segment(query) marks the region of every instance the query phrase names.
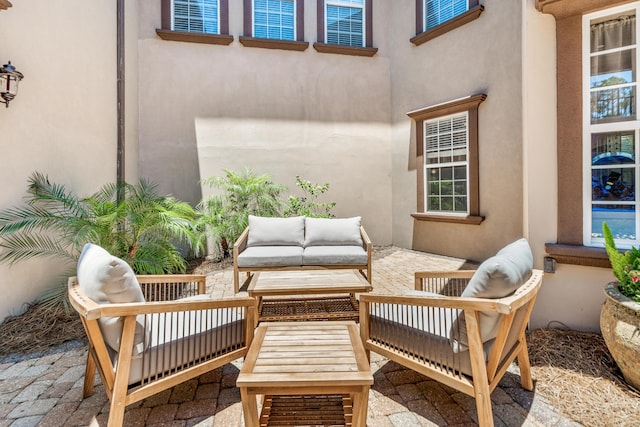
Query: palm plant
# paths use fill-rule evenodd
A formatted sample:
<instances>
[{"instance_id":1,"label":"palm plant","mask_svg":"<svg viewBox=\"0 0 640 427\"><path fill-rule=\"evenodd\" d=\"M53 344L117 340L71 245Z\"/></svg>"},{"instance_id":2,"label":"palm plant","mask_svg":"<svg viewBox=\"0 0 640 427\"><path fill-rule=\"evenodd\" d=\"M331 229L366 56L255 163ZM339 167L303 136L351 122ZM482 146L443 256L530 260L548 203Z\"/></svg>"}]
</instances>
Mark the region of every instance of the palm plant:
<instances>
[{"instance_id":1,"label":"palm plant","mask_svg":"<svg viewBox=\"0 0 640 427\"><path fill-rule=\"evenodd\" d=\"M286 189L283 185L273 182L271 176L266 174L256 175L250 168L239 172L224 170L224 177L211 177L202 181L206 184L217 189L221 192L204 199L198 206L200 217L200 222L206 229L215 254L220 258L229 254L233 244L247 226L249 214L260 216L279 216L283 205L278 196Z\"/></svg>"},{"instance_id":2,"label":"palm plant","mask_svg":"<svg viewBox=\"0 0 640 427\"><path fill-rule=\"evenodd\" d=\"M195 210L186 203L158 194L157 186L142 178L136 185L124 184L121 190L124 195L122 203L116 202L117 184L107 184L89 198L80 198L62 185L51 183L46 175L36 172L29 179L28 193L24 205L0 211L0 262L12 264L37 257L53 257L61 260L70 267L65 276L73 274L78 257L84 244L90 242L100 245L112 254L126 260L138 274L154 274L184 272L188 264L178 248L183 247L196 257L203 249L203 237L197 226ZM63 280L40 298L45 304L53 306L66 301L66 284Z\"/></svg>"}]
</instances>

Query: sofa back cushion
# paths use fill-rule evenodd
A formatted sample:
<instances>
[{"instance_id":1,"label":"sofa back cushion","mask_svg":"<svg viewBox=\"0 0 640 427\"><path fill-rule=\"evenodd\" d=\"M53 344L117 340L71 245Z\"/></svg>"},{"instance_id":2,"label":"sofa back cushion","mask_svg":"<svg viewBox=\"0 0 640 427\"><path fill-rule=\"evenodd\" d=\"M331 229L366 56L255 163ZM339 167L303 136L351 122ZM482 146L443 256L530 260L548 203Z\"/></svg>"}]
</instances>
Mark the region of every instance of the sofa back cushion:
<instances>
[{"instance_id":1,"label":"sofa back cushion","mask_svg":"<svg viewBox=\"0 0 640 427\"><path fill-rule=\"evenodd\" d=\"M307 217L305 221L305 236L304 247L317 246L362 246L363 242L360 234L361 216L349 218L311 218Z\"/></svg>"},{"instance_id":2,"label":"sofa back cushion","mask_svg":"<svg viewBox=\"0 0 640 427\"><path fill-rule=\"evenodd\" d=\"M532 273L533 265L533 256L529 245L526 239L522 238L504 247L494 256L484 261L476 271L462 293L461 297L487 298L494 299L505 297L510 295L528 280ZM497 335L500 319L500 313L484 313L479 313L480 321L481 338L483 342L494 339ZM457 320L461 324L453 326L451 336L455 351L465 351L468 347L468 340L464 313Z\"/></svg>"},{"instance_id":3,"label":"sofa back cushion","mask_svg":"<svg viewBox=\"0 0 640 427\"><path fill-rule=\"evenodd\" d=\"M247 244L248 247L255 246L302 246L304 242L305 224L305 217L301 216L284 218L276 217L262 217L249 215L248 219L249 225L249 232Z\"/></svg>"},{"instance_id":4,"label":"sofa back cushion","mask_svg":"<svg viewBox=\"0 0 640 427\"><path fill-rule=\"evenodd\" d=\"M77 270L78 284L85 294L95 302L100 304L145 302L141 288L131 267L124 261L112 255L100 246L89 243L84 246L78 261ZM99 323L105 342L115 351L119 350L123 324L123 320L119 317L104 317L99 319ZM144 316L138 316L134 345L133 356L139 356L145 350L145 325Z\"/></svg>"}]
</instances>

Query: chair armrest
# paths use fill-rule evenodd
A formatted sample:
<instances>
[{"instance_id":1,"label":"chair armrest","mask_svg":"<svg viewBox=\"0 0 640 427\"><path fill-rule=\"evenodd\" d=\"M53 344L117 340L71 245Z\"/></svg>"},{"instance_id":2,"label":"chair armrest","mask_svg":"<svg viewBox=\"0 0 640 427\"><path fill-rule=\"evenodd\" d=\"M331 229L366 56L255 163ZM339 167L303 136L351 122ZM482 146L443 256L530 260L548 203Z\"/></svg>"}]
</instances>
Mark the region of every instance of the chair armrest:
<instances>
[{"instance_id":1,"label":"chair armrest","mask_svg":"<svg viewBox=\"0 0 640 427\"><path fill-rule=\"evenodd\" d=\"M192 311L207 310L225 308L256 307L257 303L254 298L246 297L229 298L212 300L165 301L157 302L123 303L121 304L106 304L100 305L101 317L109 317L139 315L185 311Z\"/></svg>"},{"instance_id":2,"label":"chair armrest","mask_svg":"<svg viewBox=\"0 0 640 427\"><path fill-rule=\"evenodd\" d=\"M460 297L439 295L417 296L398 296L368 293L360 295L360 308L361 312L370 303L434 307L476 311L493 312L507 314L513 311L513 307L508 302L509 298L495 299L473 298L464 298Z\"/></svg>"},{"instance_id":3,"label":"chair armrest","mask_svg":"<svg viewBox=\"0 0 640 427\"><path fill-rule=\"evenodd\" d=\"M236 260L238 255L246 248L248 240L249 231L249 227L246 227L244 231L241 234L236 241L233 246L233 255L234 261Z\"/></svg>"},{"instance_id":4,"label":"chair armrest","mask_svg":"<svg viewBox=\"0 0 640 427\"><path fill-rule=\"evenodd\" d=\"M363 242L363 246L367 252L371 252L372 243L370 239L363 226L360 226L360 234Z\"/></svg>"}]
</instances>

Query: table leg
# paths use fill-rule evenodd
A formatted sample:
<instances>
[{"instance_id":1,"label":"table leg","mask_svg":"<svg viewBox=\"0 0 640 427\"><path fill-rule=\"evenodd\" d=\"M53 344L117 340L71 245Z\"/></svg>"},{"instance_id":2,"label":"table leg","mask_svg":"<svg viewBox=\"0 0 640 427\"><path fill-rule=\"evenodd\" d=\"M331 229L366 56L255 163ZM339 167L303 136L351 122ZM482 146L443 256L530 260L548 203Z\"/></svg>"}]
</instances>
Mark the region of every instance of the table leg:
<instances>
[{"instance_id":1,"label":"table leg","mask_svg":"<svg viewBox=\"0 0 640 427\"><path fill-rule=\"evenodd\" d=\"M259 427L258 411L256 399L256 396L249 394L246 387L241 387L240 389L243 411L244 419L246 427Z\"/></svg>"},{"instance_id":2,"label":"table leg","mask_svg":"<svg viewBox=\"0 0 640 427\"><path fill-rule=\"evenodd\" d=\"M368 404L368 398L370 386L363 386L361 391L353 394L352 398L353 402L353 427L366 427Z\"/></svg>"}]
</instances>

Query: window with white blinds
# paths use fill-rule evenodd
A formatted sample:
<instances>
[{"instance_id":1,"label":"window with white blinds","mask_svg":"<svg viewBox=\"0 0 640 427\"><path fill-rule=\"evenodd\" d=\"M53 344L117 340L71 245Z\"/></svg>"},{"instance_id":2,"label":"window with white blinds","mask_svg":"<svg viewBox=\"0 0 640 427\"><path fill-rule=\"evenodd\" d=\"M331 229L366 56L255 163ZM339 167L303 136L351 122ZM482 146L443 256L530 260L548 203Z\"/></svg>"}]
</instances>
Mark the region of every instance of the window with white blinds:
<instances>
[{"instance_id":1,"label":"window with white blinds","mask_svg":"<svg viewBox=\"0 0 640 427\"><path fill-rule=\"evenodd\" d=\"M425 31L435 27L465 12L469 9L469 0L424 0L424 27Z\"/></svg>"},{"instance_id":2,"label":"window with white blinds","mask_svg":"<svg viewBox=\"0 0 640 427\"><path fill-rule=\"evenodd\" d=\"M172 30L177 31L202 33L213 34L220 34L219 0L172 0Z\"/></svg>"},{"instance_id":3,"label":"window with white blinds","mask_svg":"<svg viewBox=\"0 0 640 427\"><path fill-rule=\"evenodd\" d=\"M296 8L295 4L295 0L253 0L253 37L260 38L282 40L295 40L296 30L295 26L296 22L295 12Z\"/></svg>"},{"instance_id":4,"label":"window with white blinds","mask_svg":"<svg viewBox=\"0 0 640 427\"><path fill-rule=\"evenodd\" d=\"M424 166L425 212L443 214L468 214L468 112L461 113L424 121Z\"/></svg>"},{"instance_id":5,"label":"window with white blinds","mask_svg":"<svg viewBox=\"0 0 640 427\"><path fill-rule=\"evenodd\" d=\"M328 44L332 44L348 46L365 46L365 25L364 0L325 0L326 33L325 39Z\"/></svg>"}]
</instances>

